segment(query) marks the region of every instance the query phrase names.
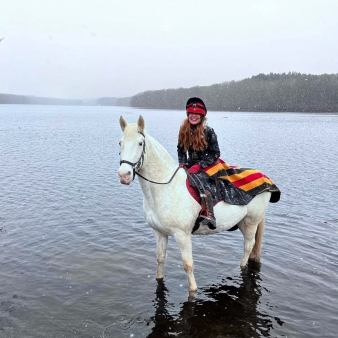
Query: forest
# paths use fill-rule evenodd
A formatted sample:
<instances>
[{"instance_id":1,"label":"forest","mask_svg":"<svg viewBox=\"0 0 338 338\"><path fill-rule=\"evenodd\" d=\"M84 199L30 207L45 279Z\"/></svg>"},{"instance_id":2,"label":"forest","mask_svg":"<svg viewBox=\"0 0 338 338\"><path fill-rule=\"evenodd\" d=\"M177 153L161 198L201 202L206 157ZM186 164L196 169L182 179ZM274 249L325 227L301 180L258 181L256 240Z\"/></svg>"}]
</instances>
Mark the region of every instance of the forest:
<instances>
[{"instance_id":1,"label":"forest","mask_svg":"<svg viewBox=\"0 0 338 338\"><path fill-rule=\"evenodd\" d=\"M261 74L238 81L225 82L208 86L198 86L190 88L167 89L152 91L146 91L131 97L130 106L142 108L173 109L184 109L186 101L190 97L196 96L202 98L206 104L209 110L222 111L241 111L282 112L338 112L338 74L328 74L318 75L304 74L293 72L279 74L275 73L265 74Z\"/></svg>"},{"instance_id":2,"label":"forest","mask_svg":"<svg viewBox=\"0 0 338 338\"><path fill-rule=\"evenodd\" d=\"M95 99L63 99L46 97L26 96L22 95L4 94L0 94L0 104L22 104L45 105L69 105L104 106L129 106L130 101L130 97L121 98L117 97L103 97Z\"/></svg>"},{"instance_id":3,"label":"forest","mask_svg":"<svg viewBox=\"0 0 338 338\"><path fill-rule=\"evenodd\" d=\"M315 75L290 72L280 74L274 73L257 75L242 80L225 82L208 86L197 86L189 88L166 89L142 92L130 97L119 98L115 97L104 97L88 100L75 100L4 94L0 94L0 104L39 104L62 105L121 106L156 109L184 109L187 98L195 96L202 98L205 102L209 110L219 111L278 112L338 112L338 74L329 74Z\"/></svg>"},{"instance_id":4,"label":"forest","mask_svg":"<svg viewBox=\"0 0 338 338\"><path fill-rule=\"evenodd\" d=\"M83 104L83 101L81 100L62 99L45 97L26 96L22 95L2 94L0 92L0 104L26 104L47 105L79 105Z\"/></svg>"}]
</instances>

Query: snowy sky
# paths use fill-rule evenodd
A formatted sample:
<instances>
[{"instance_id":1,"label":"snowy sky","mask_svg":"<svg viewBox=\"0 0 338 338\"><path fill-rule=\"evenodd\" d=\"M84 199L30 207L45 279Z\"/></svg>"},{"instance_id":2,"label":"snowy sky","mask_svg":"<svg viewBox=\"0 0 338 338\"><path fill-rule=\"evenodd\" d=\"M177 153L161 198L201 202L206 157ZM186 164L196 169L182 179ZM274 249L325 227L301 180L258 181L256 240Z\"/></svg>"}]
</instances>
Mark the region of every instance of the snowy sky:
<instances>
[{"instance_id":1,"label":"snowy sky","mask_svg":"<svg viewBox=\"0 0 338 338\"><path fill-rule=\"evenodd\" d=\"M243 79L261 73L294 71L313 74L338 73L338 0L124 0L0 0L0 39L4 38L0 43L0 93L56 97L61 98L93 98L105 96L122 97L131 96L143 91L169 88L190 87Z\"/></svg>"}]
</instances>

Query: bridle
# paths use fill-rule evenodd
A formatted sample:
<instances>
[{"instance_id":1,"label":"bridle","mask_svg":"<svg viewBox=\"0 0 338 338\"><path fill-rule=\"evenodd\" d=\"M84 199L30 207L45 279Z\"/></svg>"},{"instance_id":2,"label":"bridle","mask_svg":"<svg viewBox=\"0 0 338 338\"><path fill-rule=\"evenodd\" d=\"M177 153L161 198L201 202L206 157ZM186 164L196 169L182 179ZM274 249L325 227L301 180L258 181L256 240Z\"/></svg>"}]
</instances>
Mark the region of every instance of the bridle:
<instances>
[{"instance_id":1,"label":"bridle","mask_svg":"<svg viewBox=\"0 0 338 338\"><path fill-rule=\"evenodd\" d=\"M145 136L143 132L139 131L138 131L144 138L143 143L143 147L142 152L138 161L133 163L129 161L125 160L121 160L120 162L120 166L123 163L130 164L133 169L133 181L135 177L135 174L147 181L151 183L158 184L166 184L170 183L176 174L180 167L177 168L172 176L168 182L163 182L165 183L160 182L156 182L148 179L143 176L139 173L138 172L141 168L143 164L144 160L144 155L146 154L145 145Z\"/></svg>"},{"instance_id":2,"label":"bridle","mask_svg":"<svg viewBox=\"0 0 338 338\"><path fill-rule=\"evenodd\" d=\"M130 164L133 169L133 181L135 177L135 174L138 174L137 171L140 170L143 164L144 158L145 152L146 154L145 147L145 136L143 132L139 131L138 131L144 138L143 143L143 147L142 152L138 161L133 163L129 161L125 160L121 160L120 162L120 166L123 163Z\"/></svg>"}]
</instances>

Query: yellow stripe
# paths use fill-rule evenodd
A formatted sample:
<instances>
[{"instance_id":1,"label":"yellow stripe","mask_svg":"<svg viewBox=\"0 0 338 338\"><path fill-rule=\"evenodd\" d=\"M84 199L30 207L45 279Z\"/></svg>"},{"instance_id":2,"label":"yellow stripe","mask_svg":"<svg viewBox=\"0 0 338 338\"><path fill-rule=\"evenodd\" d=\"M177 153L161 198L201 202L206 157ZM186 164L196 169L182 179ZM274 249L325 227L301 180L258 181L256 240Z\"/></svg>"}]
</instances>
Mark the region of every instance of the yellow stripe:
<instances>
[{"instance_id":1,"label":"yellow stripe","mask_svg":"<svg viewBox=\"0 0 338 338\"><path fill-rule=\"evenodd\" d=\"M221 170L225 169L229 169L229 167L227 166L223 166L222 163L219 163L217 164L211 168L206 171L206 173L210 176L212 176Z\"/></svg>"},{"instance_id":2,"label":"yellow stripe","mask_svg":"<svg viewBox=\"0 0 338 338\"><path fill-rule=\"evenodd\" d=\"M273 184L273 182L272 181L268 179L268 180L262 177L263 178L259 178L251 182L241 186L239 188L243 190L248 191L253 189L265 183Z\"/></svg>"}]
</instances>

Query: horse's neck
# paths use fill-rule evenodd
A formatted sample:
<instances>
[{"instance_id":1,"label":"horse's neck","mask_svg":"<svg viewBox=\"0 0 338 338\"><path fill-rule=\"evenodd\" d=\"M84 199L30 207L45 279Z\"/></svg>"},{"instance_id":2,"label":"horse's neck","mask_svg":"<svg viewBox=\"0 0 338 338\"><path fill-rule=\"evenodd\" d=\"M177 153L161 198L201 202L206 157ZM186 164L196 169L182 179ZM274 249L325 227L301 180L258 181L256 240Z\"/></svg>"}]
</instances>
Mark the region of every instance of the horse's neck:
<instances>
[{"instance_id":1,"label":"horse's neck","mask_svg":"<svg viewBox=\"0 0 338 338\"><path fill-rule=\"evenodd\" d=\"M144 164L140 171L140 174L153 181L160 182L166 182L170 179L174 172L177 167L177 164L167 151L161 144L148 134L146 136L146 152L145 157Z\"/></svg>"},{"instance_id":2,"label":"horse's neck","mask_svg":"<svg viewBox=\"0 0 338 338\"><path fill-rule=\"evenodd\" d=\"M143 192L144 198L144 204L145 210L151 210L155 215L159 215L173 208L175 209L194 210L192 203L197 203L191 199L184 200L180 197L185 196L184 191L187 195L186 186L186 175L183 170L179 170L175 173L178 165L163 146L151 137L146 135L146 151L144 163L140 171L140 174L151 181L164 184L156 184L139 177L139 182ZM173 196L178 196L178 198L173 198ZM172 179L171 183L167 183Z\"/></svg>"}]
</instances>

